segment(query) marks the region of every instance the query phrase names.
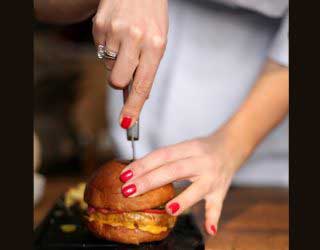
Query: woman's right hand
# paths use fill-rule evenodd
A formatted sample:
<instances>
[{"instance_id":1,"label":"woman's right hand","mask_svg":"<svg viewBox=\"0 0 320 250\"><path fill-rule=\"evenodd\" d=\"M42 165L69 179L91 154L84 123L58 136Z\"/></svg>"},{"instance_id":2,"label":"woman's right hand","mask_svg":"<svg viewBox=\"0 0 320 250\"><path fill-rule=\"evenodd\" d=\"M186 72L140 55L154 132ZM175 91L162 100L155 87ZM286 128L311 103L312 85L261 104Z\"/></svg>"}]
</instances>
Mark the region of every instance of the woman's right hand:
<instances>
[{"instance_id":1,"label":"woman's right hand","mask_svg":"<svg viewBox=\"0 0 320 250\"><path fill-rule=\"evenodd\" d=\"M141 110L145 102L149 95L158 67L166 46L168 27L168 15L167 0L101 0L96 14L93 20L93 34L96 46L103 45L109 50L117 53L117 57L116 61L106 60L106 67L111 70L109 82L113 87L121 89L125 88L133 77L133 85L129 96L121 112L119 121L122 127L126 129L132 126L138 118Z\"/></svg>"}]
</instances>

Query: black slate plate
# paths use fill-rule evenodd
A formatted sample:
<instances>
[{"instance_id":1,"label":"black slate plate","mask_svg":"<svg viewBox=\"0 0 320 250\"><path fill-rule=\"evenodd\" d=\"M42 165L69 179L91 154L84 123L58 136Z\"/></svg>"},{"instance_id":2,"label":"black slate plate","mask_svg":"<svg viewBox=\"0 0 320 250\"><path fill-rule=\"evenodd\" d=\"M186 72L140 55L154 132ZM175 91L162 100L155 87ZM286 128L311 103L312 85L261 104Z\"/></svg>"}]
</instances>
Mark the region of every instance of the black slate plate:
<instances>
[{"instance_id":1,"label":"black slate plate","mask_svg":"<svg viewBox=\"0 0 320 250\"><path fill-rule=\"evenodd\" d=\"M204 244L202 236L194 221L193 216L190 214L179 216L177 223L174 229L168 237L162 241L150 243L144 243L137 246L135 245L131 245L121 244L109 241L102 240L95 237L86 229L82 220L83 216L79 210L75 208L70 209L66 209L61 199L55 205L41 224L35 229L34 236L35 236L34 245L35 250L55 250L69 249L67 250L84 249L96 250L107 249L122 250L126 249L133 250L139 249L146 250L162 250L166 249L171 250L200 250L204 249ZM68 233L61 232L60 226L63 224L73 224L77 226L76 232Z\"/></svg>"}]
</instances>

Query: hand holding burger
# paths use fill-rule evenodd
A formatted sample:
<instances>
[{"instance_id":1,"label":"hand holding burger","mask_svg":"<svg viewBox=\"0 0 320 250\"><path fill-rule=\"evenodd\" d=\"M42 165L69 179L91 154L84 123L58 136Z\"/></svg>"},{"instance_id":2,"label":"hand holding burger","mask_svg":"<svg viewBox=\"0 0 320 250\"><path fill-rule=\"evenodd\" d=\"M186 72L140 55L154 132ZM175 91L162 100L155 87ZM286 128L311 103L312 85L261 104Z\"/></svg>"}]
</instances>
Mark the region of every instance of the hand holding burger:
<instances>
[{"instance_id":1,"label":"hand holding burger","mask_svg":"<svg viewBox=\"0 0 320 250\"><path fill-rule=\"evenodd\" d=\"M123 194L127 197L138 197L154 189L175 181L186 180L190 181L191 185L178 195L166 203L165 208L168 214L175 216L179 215L184 211L203 199L205 200L205 227L208 234L213 235L217 234L218 224L224 199L229 188L232 178L237 170L250 154L251 148L249 148L243 143L239 143L230 133L225 127L217 132L207 137L191 140L158 149L131 163L122 171L120 177L125 183L122 187Z\"/></svg>"},{"instance_id":2,"label":"hand holding burger","mask_svg":"<svg viewBox=\"0 0 320 250\"><path fill-rule=\"evenodd\" d=\"M176 217L167 214L163 206L176 195L172 184L167 184L140 195L132 198L128 198L123 195L121 188L123 184L119 177L123 169L127 166L129 162L111 161L98 169L91 178L88 183L85 190L84 199L88 204L88 208L87 225L89 230L99 238L130 244L138 244L144 242L158 241L163 239L168 236L176 221Z\"/></svg>"}]
</instances>

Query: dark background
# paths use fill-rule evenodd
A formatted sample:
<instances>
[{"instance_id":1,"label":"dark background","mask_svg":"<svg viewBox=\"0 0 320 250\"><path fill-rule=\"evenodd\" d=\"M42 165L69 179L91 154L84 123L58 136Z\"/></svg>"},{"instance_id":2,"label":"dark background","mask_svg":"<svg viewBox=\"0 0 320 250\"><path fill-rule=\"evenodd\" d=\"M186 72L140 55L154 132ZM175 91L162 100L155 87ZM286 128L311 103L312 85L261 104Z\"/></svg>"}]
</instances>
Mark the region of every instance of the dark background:
<instances>
[{"instance_id":1,"label":"dark background","mask_svg":"<svg viewBox=\"0 0 320 250\"><path fill-rule=\"evenodd\" d=\"M33 207L33 173L32 162L33 128L34 90L31 86L35 78L34 74L33 51L34 44L33 33L37 33L34 27L32 3L27 1L7 1L2 4L1 26L2 36L2 98L0 99L2 115L2 144L5 148L2 160L3 164L1 196L2 227L1 248L6 249L32 249L33 231L32 221ZM317 116L319 112L318 60L320 42L317 33L318 8L313 4L290 0L290 7L290 249L310 249L317 248L318 231L317 222L319 207L317 200L318 180L317 170L319 150L318 146L320 125ZM12 218L13 214L18 215L19 222ZM19 59L14 51L17 47L19 51Z\"/></svg>"},{"instance_id":2,"label":"dark background","mask_svg":"<svg viewBox=\"0 0 320 250\"><path fill-rule=\"evenodd\" d=\"M101 62L97 60L91 33L91 19L75 25L60 26L49 25L35 21L34 35L34 130L40 142L40 164L38 172L46 176L54 175L77 174L89 175L99 164L113 156L112 149L105 118L107 73Z\"/></svg>"}]
</instances>

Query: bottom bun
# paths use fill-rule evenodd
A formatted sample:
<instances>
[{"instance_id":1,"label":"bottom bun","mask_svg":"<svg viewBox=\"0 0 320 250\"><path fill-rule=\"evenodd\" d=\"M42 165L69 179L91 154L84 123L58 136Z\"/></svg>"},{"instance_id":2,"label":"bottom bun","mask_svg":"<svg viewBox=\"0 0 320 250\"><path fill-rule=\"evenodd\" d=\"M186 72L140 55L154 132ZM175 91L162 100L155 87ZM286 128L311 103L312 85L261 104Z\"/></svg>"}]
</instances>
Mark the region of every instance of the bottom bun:
<instances>
[{"instance_id":1,"label":"bottom bun","mask_svg":"<svg viewBox=\"0 0 320 250\"><path fill-rule=\"evenodd\" d=\"M127 244L134 244L138 245L140 243L158 241L162 240L168 236L170 232L170 228L166 231L159 234L154 234L136 229L130 229L123 227L115 227L105 224L100 223L95 221L90 221L92 222L87 222L87 226L90 231L97 237L109 240Z\"/></svg>"}]
</instances>

